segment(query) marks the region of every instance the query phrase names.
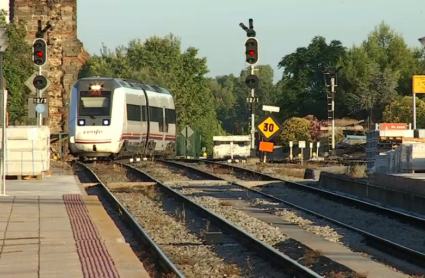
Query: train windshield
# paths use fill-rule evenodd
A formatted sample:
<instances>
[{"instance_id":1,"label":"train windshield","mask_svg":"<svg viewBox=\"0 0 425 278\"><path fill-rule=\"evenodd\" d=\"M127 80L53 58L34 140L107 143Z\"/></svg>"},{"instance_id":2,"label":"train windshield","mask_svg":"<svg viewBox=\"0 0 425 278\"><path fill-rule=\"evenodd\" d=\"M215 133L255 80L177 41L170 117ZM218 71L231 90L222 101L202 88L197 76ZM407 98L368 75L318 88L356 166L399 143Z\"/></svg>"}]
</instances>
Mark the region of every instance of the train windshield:
<instances>
[{"instance_id":1,"label":"train windshield","mask_svg":"<svg viewBox=\"0 0 425 278\"><path fill-rule=\"evenodd\" d=\"M99 116L110 116L111 110L111 92L103 91L99 92L81 91L80 90L79 112L79 116L88 116L92 117Z\"/></svg>"}]
</instances>

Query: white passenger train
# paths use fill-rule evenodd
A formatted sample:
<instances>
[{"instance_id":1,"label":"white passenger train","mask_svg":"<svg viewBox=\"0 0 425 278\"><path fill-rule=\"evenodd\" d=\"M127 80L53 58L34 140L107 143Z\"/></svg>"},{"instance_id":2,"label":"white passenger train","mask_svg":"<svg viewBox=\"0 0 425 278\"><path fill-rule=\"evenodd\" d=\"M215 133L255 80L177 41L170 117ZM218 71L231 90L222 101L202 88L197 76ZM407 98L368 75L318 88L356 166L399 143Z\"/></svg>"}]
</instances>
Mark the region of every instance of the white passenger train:
<instances>
[{"instance_id":1,"label":"white passenger train","mask_svg":"<svg viewBox=\"0 0 425 278\"><path fill-rule=\"evenodd\" d=\"M70 150L71 154L81 159L90 158L115 158L123 156L142 157L150 157L155 156L166 157L175 155L176 131L176 115L174 99L169 91L156 85L148 85L141 82L115 78L91 77L78 80L72 89L69 113L69 128Z\"/></svg>"}]
</instances>

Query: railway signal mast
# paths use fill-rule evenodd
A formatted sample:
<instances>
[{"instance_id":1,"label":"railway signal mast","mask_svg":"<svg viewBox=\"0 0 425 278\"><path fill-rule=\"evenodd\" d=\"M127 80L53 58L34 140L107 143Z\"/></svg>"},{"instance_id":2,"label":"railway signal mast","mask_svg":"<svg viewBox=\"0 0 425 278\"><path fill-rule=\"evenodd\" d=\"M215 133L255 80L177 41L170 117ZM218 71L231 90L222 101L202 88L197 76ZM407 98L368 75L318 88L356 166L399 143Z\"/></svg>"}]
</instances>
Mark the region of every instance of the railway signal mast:
<instances>
[{"instance_id":1,"label":"railway signal mast","mask_svg":"<svg viewBox=\"0 0 425 278\"><path fill-rule=\"evenodd\" d=\"M259 44L256 38L256 33L253 26L253 19L249 19L249 28L242 23L238 24L247 34L248 39L245 42L245 60L250 66L250 73L247 77L245 81L246 85L251 89L251 96L246 99L251 105L251 150L252 156L255 156L255 103L258 103L259 99L255 95L255 89L258 87L259 81L258 77L254 74L255 66L258 62L259 58Z\"/></svg>"},{"instance_id":2,"label":"railway signal mast","mask_svg":"<svg viewBox=\"0 0 425 278\"><path fill-rule=\"evenodd\" d=\"M7 122L7 92L4 85L5 85L3 75L4 72L3 67L3 57L5 52L9 45L9 40L7 31L5 27L0 27L0 89L0 119L1 137L0 162L0 195L5 196L6 194L6 185L5 181L6 173L6 160L5 162L6 154L6 144L7 136L6 132Z\"/></svg>"},{"instance_id":3,"label":"railway signal mast","mask_svg":"<svg viewBox=\"0 0 425 278\"><path fill-rule=\"evenodd\" d=\"M48 21L46 26L43 30L41 20L38 20L38 30L36 34L36 38L33 43L33 61L34 65L38 67L37 75L34 78L32 83L36 90L36 97L33 101L37 104L36 108L37 114L37 121L39 126L43 125L42 121L43 113L46 108L45 103L46 105L47 100L43 97L43 93L48 87L50 83L45 76L42 75L42 68L47 62L47 44L44 39L44 35L52 26Z\"/></svg>"},{"instance_id":4,"label":"railway signal mast","mask_svg":"<svg viewBox=\"0 0 425 278\"><path fill-rule=\"evenodd\" d=\"M335 70L331 70L328 68L325 69L324 73L324 79L327 92L328 124L331 128L331 136L328 137L328 143L330 152L332 155L336 155L335 150L335 117L334 113L335 109L335 87L337 87L337 75L339 71L344 67L340 66Z\"/></svg>"}]
</instances>

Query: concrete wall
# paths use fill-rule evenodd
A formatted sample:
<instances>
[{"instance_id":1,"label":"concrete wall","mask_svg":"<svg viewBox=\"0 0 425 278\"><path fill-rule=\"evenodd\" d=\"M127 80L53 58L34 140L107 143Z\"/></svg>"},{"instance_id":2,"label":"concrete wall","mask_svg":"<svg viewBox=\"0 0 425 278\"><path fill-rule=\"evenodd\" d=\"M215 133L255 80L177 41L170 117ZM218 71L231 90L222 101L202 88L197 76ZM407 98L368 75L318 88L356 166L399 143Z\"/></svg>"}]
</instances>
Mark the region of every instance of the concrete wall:
<instances>
[{"instance_id":1,"label":"concrete wall","mask_svg":"<svg viewBox=\"0 0 425 278\"><path fill-rule=\"evenodd\" d=\"M425 177L421 174L412 174L413 177L422 176L422 179L409 178L400 174L391 174L391 175L380 173L375 173L373 176L373 184L386 188L400 191L410 193L410 192L419 195L425 196L425 180L424 182Z\"/></svg>"},{"instance_id":2,"label":"concrete wall","mask_svg":"<svg viewBox=\"0 0 425 278\"><path fill-rule=\"evenodd\" d=\"M214 145L213 150L213 158L230 158L232 154L234 158L240 157L245 158L250 156L250 145L251 143L250 136L213 136Z\"/></svg>"},{"instance_id":3,"label":"concrete wall","mask_svg":"<svg viewBox=\"0 0 425 278\"><path fill-rule=\"evenodd\" d=\"M26 25L28 34L27 40L31 45L34 40L37 29L37 20L42 20L43 28L49 20L54 28L45 35L48 46L48 62L43 68L43 72L52 83L45 93L45 97L48 97L49 105L49 120L48 124L52 134L58 133L67 129L67 113L69 102L71 88L78 78L79 70L89 57L82 44L77 37L77 0L10 0L11 22L17 22L22 20Z\"/></svg>"},{"instance_id":4,"label":"concrete wall","mask_svg":"<svg viewBox=\"0 0 425 278\"><path fill-rule=\"evenodd\" d=\"M425 215L425 195L416 194L406 191L397 190L362 181L359 181L349 177L341 175L325 172L321 172L319 183L319 187L332 191L344 192L363 199L369 199L373 201L379 202L384 205L400 209L411 212Z\"/></svg>"}]
</instances>

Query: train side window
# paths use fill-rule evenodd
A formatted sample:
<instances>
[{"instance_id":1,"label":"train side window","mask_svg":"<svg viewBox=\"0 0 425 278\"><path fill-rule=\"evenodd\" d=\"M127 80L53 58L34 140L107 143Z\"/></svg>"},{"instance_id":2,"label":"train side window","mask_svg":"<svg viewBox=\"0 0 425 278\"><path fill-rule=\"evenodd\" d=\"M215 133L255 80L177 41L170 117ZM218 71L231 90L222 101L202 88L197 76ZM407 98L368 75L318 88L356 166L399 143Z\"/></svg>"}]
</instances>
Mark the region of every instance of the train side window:
<instances>
[{"instance_id":1,"label":"train side window","mask_svg":"<svg viewBox=\"0 0 425 278\"><path fill-rule=\"evenodd\" d=\"M149 112L150 118L150 122L158 122L159 120L157 110L158 108L157 107L149 106Z\"/></svg>"},{"instance_id":2,"label":"train side window","mask_svg":"<svg viewBox=\"0 0 425 278\"><path fill-rule=\"evenodd\" d=\"M164 120L163 109L159 108L155 109L157 110L158 120L159 126L159 130L160 132L164 132Z\"/></svg>"},{"instance_id":3,"label":"train side window","mask_svg":"<svg viewBox=\"0 0 425 278\"><path fill-rule=\"evenodd\" d=\"M132 121L141 121L141 106L137 105L127 104L127 120Z\"/></svg>"},{"instance_id":4,"label":"train side window","mask_svg":"<svg viewBox=\"0 0 425 278\"><path fill-rule=\"evenodd\" d=\"M165 109L166 115L166 117L168 124L176 124L176 115L175 110L171 109Z\"/></svg>"},{"instance_id":5,"label":"train side window","mask_svg":"<svg viewBox=\"0 0 425 278\"><path fill-rule=\"evenodd\" d=\"M142 121L147 121L147 115L146 106L142 106Z\"/></svg>"}]
</instances>

